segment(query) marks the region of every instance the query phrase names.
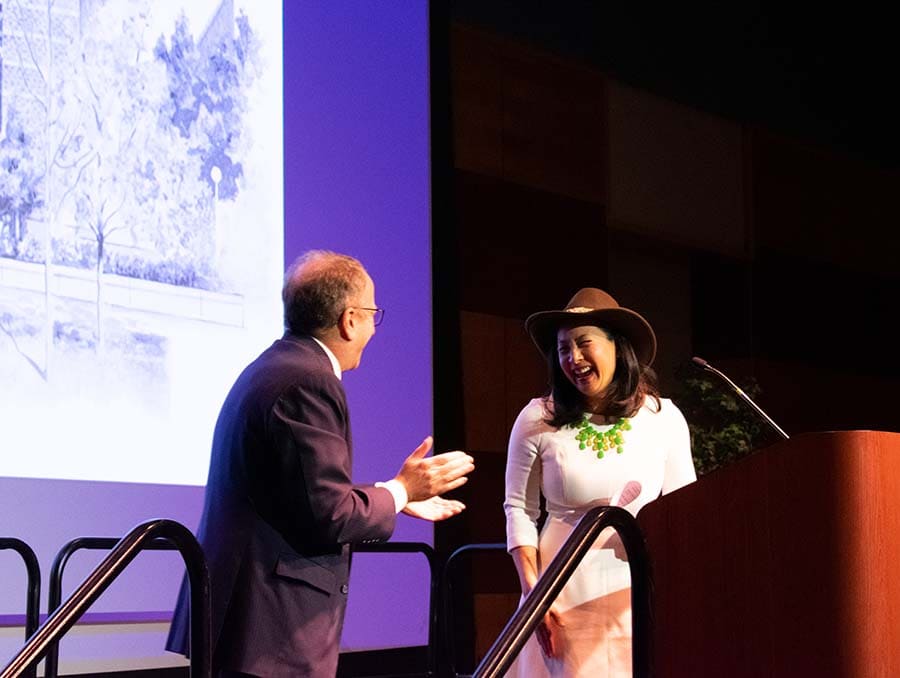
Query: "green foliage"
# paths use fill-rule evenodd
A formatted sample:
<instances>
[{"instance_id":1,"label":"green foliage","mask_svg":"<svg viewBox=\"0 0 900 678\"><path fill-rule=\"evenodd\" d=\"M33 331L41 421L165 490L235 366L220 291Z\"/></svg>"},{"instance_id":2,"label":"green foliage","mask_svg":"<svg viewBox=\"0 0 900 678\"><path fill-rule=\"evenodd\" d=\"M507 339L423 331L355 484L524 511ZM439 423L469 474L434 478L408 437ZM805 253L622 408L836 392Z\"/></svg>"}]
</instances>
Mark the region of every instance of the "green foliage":
<instances>
[{"instance_id":1,"label":"green foliage","mask_svg":"<svg viewBox=\"0 0 900 678\"><path fill-rule=\"evenodd\" d=\"M713 375L700 372L689 362L678 369L680 389L673 399L688 421L691 437L693 458L698 475L702 475L742 458L758 447L762 439L761 423L753 410ZM755 402L761 390L753 377L737 381L740 388Z\"/></svg>"}]
</instances>

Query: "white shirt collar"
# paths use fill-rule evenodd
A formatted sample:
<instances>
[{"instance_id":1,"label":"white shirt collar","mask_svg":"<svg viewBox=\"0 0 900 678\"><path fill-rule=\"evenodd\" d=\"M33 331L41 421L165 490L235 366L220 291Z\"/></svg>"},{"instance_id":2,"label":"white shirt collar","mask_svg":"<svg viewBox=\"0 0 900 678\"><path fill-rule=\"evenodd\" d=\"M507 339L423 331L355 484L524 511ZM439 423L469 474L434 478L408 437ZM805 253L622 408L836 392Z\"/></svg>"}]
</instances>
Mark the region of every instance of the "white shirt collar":
<instances>
[{"instance_id":1,"label":"white shirt collar","mask_svg":"<svg viewBox=\"0 0 900 678\"><path fill-rule=\"evenodd\" d=\"M313 336L314 341L323 349L330 361L335 375L340 380L342 377L342 371L339 363L336 357L330 349L321 341L317 338Z\"/></svg>"}]
</instances>

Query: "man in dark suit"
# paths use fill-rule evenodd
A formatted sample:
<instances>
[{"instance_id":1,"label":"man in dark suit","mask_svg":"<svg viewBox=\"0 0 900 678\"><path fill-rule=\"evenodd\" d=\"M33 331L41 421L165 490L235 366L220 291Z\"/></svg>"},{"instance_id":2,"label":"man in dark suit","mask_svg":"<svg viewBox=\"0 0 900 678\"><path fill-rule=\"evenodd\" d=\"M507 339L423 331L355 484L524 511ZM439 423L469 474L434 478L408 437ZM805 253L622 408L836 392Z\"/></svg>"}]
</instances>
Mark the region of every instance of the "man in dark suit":
<instances>
[{"instance_id":1,"label":"man in dark suit","mask_svg":"<svg viewBox=\"0 0 900 678\"><path fill-rule=\"evenodd\" d=\"M357 259L316 250L299 258L286 273L283 291L286 333L243 371L228 394L216 424L199 538L207 558L211 577L213 665L218 676L250 676L333 677L336 672L341 630L347 598L351 544L389 539L399 510L427 520L441 520L461 512L463 504L439 496L462 485L473 468L472 458L461 451L426 457L432 445L429 437L406 459L395 478L372 486L355 486L351 480L351 432L341 372L356 368L383 312L376 306L373 282ZM189 591L183 582L166 648L188 655Z\"/></svg>"}]
</instances>

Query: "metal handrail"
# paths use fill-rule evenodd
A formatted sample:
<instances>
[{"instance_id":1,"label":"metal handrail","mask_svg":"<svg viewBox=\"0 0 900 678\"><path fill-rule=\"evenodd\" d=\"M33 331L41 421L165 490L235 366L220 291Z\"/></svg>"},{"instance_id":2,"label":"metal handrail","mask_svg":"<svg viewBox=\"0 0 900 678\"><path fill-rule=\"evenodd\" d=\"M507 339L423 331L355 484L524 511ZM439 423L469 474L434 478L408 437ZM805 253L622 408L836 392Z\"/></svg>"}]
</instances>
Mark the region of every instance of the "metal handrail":
<instances>
[{"instance_id":1,"label":"metal handrail","mask_svg":"<svg viewBox=\"0 0 900 678\"><path fill-rule=\"evenodd\" d=\"M442 620L443 658L444 664L441 668L441 675L457 677L455 658L455 643L451 629L451 621L453 610L453 598L451 588L451 579L450 574L452 567L461 556L471 552L484 551L506 551L507 545L501 542L488 542L463 545L455 550L447 557L442 571L441 582Z\"/></svg>"},{"instance_id":2,"label":"metal handrail","mask_svg":"<svg viewBox=\"0 0 900 678\"><path fill-rule=\"evenodd\" d=\"M62 579L65 568L72 555L78 550L111 550L119 543L120 537L76 537L65 544L60 549L55 557L49 574L48 585L48 613L55 611L62 604ZM45 656L44 671L44 678L58 678L59 650L59 640L50 643ZM156 538L143 546L141 550L177 550L178 547L165 538Z\"/></svg>"},{"instance_id":3,"label":"metal handrail","mask_svg":"<svg viewBox=\"0 0 900 678\"><path fill-rule=\"evenodd\" d=\"M108 588L140 551L150 548L158 548L156 539L166 539L176 546L185 562L190 582L191 608L194 612L191 616L191 654L190 675L195 678L211 678L209 577L205 559L201 547L191 532L181 524L171 520L157 519L140 524L119 541L103 561L85 579L67 600L51 614L0 674L0 678L14 678L34 667L46 654L50 645L54 643L73 626L91 604Z\"/></svg>"},{"instance_id":4,"label":"metal handrail","mask_svg":"<svg viewBox=\"0 0 900 678\"><path fill-rule=\"evenodd\" d=\"M354 552L383 553L422 553L427 559L430 571L429 632L427 661L429 670L433 676L436 659L432 648L437 635L438 619L436 605L438 587L436 573L438 569L435 551L430 545L420 542L386 542L384 543L362 544L354 547ZM119 538L99 537L78 537L68 542L60 549L55 558L50 572L48 586L48 609L52 611L59 607L62 595L62 580L66 565L73 554L80 550L107 550L116 546ZM44 671L44 678L58 678L59 644L56 640L49 645L45 658ZM172 550L176 547L164 539L157 538L144 546L144 550Z\"/></svg>"},{"instance_id":5,"label":"metal handrail","mask_svg":"<svg viewBox=\"0 0 900 678\"><path fill-rule=\"evenodd\" d=\"M0 538L0 550L14 550L20 555L25 564L27 573L26 612L25 617L25 641L37 630L39 622L40 594L40 586L41 580L39 563L33 549L26 543L20 539L12 537ZM30 678L36 675L36 666L25 675Z\"/></svg>"},{"instance_id":6,"label":"metal handrail","mask_svg":"<svg viewBox=\"0 0 900 678\"><path fill-rule=\"evenodd\" d=\"M424 553L429 565L430 577L429 619L428 642L426 659L428 675L437 676L437 660L434 645L438 637L437 631L439 621L437 603L439 590L438 585L438 574L439 566L434 548L424 542L382 542L356 545L352 548L354 553Z\"/></svg>"},{"instance_id":7,"label":"metal handrail","mask_svg":"<svg viewBox=\"0 0 900 678\"><path fill-rule=\"evenodd\" d=\"M649 678L651 651L650 615L651 611L649 561L642 533L635 519L624 509L611 506L598 506L587 511L520 607L507 624L476 669L473 678L496 678L503 675L551 606L564 586L604 528L613 526L622 540L629 563L631 575L632 633L632 667L634 678Z\"/></svg>"}]
</instances>

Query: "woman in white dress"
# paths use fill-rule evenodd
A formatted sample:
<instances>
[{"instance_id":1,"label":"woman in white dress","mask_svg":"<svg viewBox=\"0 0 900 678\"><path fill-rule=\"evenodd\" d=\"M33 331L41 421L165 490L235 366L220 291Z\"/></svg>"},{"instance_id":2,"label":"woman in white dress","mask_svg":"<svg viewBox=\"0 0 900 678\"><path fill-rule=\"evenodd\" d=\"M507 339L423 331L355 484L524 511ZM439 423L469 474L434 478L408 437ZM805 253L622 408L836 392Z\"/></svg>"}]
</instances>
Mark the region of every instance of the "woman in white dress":
<instances>
[{"instance_id":1,"label":"woman in white dress","mask_svg":"<svg viewBox=\"0 0 900 678\"><path fill-rule=\"evenodd\" d=\"M635 516L650 500L696 480L687 425L676 405L658 394L655 375L650 367L656 352L656 337L648 322L634 311L622 307L605 291L587 287L576 293L563 310L535 313L526 320L526 329L549 364L550 386L548 395L531 400L519 414L510 437L506 474L507 542L525 597L588 508L606 504L621 505ZM520 655L509 674L530 678L553 676L601 678L631 676L630 575L622 546L612 527L602 533ZM538 535L541 494L545 498L546 519Z\"/></svg>"}]
</instances>

